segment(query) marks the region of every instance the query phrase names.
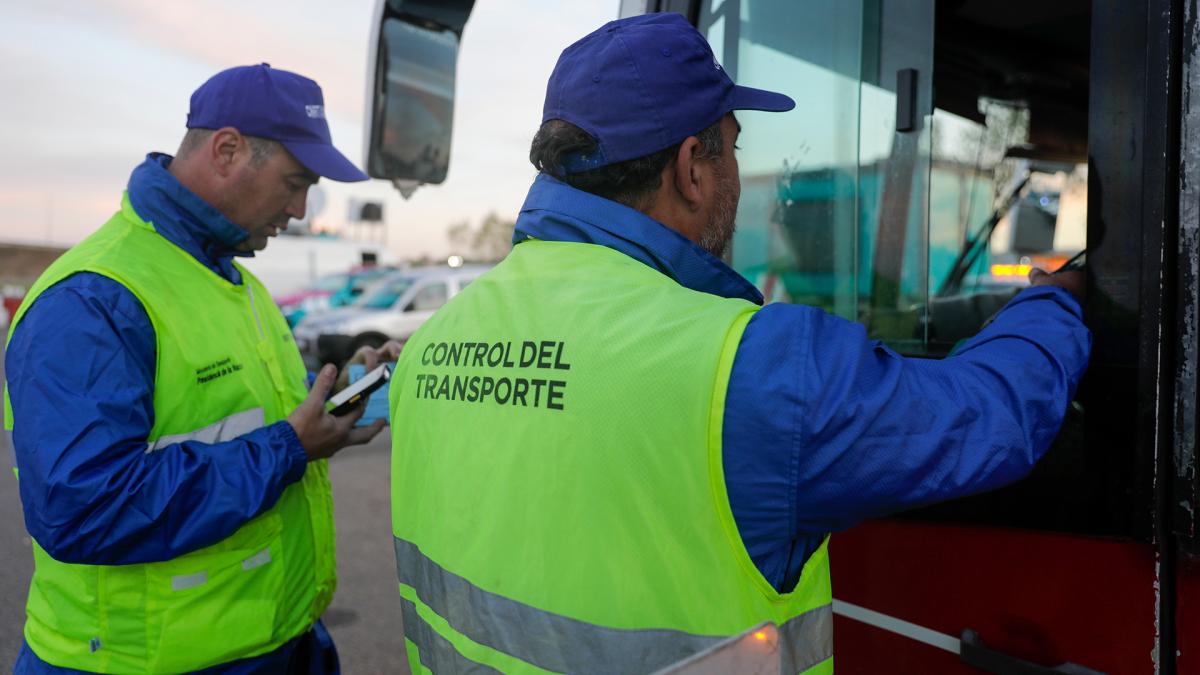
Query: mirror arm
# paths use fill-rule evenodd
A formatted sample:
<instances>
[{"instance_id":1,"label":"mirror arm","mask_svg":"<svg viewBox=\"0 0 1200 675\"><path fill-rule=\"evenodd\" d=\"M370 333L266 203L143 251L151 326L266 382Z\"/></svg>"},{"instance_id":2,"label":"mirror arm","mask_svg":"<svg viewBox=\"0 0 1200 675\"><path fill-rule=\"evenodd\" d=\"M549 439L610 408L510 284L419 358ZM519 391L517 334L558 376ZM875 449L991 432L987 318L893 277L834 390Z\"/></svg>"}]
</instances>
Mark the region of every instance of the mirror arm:
<instances>
[{"instance_id":1,"label":"mirror arm","mask_svg":"<svg viewBox=\"0 0 1200 675\"><path fill-rule=\"evenodd\" d=\"M392 178L391 182L393 186L399 193L404 200L408 200L423 183L419 181L400 178Z\"/></svg>"}]
</instances>

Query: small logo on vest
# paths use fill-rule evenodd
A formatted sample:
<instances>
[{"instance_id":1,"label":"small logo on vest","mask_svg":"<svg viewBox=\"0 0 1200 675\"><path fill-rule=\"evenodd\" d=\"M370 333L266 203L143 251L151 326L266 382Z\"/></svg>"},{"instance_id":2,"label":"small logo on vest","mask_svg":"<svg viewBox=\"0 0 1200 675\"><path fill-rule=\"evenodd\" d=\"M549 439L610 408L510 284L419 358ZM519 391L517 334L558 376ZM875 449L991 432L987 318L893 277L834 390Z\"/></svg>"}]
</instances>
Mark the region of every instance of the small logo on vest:
<instances>
[{"instance_id":1,"label":"small logo on vest","mask_svg":"<svg viewBox=\"0 0 1200 675\"><path fill-rule=\"evenodd\" d=\"M243 364L233 362L231 356L197 369L196 368L197 384L204 384L221 377L243 370Z\"/></svg>"},{"instance_id":2,"label":"small logo on vest","mask_svg":"<svg viewBox=\"0 0 1200 675\"><path fill-rule=\"evenodd\" d=\"M310 118L317 119L325 119L325 113L323 105L306 105L305 108L306 115Z\"/></svg>"}]
</instances>

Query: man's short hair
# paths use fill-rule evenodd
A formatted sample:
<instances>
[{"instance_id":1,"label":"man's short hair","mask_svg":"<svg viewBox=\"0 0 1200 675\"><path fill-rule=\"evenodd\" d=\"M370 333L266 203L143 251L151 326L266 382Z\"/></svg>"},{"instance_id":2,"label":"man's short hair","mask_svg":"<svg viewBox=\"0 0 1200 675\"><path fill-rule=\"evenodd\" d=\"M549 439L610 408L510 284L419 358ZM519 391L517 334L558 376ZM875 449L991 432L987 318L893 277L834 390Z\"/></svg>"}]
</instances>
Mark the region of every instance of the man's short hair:
<instances>
[{"instance_id":1,"label":"man's short hair","mask_svg":"<svg viewBox=\"0 0 1200 675\"><path fill-rule=\"evenodd\" d=\"M581 128L563 120L551 119L542 124L531 143L530 161L537 170L551 175L576 188L642 211L648 210L652 206L653 196L661 186L663 171L676 157L682 142L645 156L608 165L577 173L567 173L563 167L564 159L570 154L587 154L593 151L597 144L596 140ZM701 144L700 158L720 157L725 147L719 121L695 135Z\"/></svg>"},{"instance_id":2,"label":"man's short hair","mask_svg":"<svg viewBox=\"0 0 1200 675\"><path fill-rule=\"evenodd\" d=\"M247 142L251 152L251 164L255 167L261 167L281 146L277 141L253 136L243 135ZM176 154L177 157L186 157L205 143L213 134L215 130L200 128L194 128L187 131Z\"/></svg>"}]
</instances>

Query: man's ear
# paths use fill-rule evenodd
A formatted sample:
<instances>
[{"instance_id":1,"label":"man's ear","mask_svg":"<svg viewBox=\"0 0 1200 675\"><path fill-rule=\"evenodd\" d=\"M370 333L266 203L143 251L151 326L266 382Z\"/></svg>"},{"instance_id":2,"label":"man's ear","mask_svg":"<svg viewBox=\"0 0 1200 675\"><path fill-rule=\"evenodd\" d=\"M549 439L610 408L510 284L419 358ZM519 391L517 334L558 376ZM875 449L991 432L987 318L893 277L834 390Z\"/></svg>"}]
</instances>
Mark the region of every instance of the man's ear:
<instances>
[{"instance_id":1,"label":"man's ear","mask_svg":"<svg viewBox=\"0 0 1200 675\"><path fill-rule=\"evenodd\" d=\"M677 192L690 211L696 211L702 206L703 200L699 162L696 157L701 147L700 141L694 136L690 136L681 143L673 167L673 181Z\"/></svg>"},{"instance_id":2,"label":"man's ear","mask_svg":"<svg viewBox=\"0 0 1200 675\"><path fill-rule=\"evenodd\" d=\"M239 154L244 152L245 140L237 129L230 127L225 127L214 132L209 141L209 154L215 170L219 175L226 177L232 173L238 162Z\"/></svg>"}]
</instances>

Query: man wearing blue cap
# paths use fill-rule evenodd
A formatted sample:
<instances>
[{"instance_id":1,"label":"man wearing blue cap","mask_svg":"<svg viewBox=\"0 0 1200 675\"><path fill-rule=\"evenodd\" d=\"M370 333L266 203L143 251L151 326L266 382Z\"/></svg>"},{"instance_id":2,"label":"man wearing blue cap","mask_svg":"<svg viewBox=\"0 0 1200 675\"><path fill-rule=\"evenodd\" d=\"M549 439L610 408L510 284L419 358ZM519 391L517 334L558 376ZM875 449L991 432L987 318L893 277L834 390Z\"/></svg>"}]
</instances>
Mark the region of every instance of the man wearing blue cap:
<instances>
[{"instance_id":1,"label":"man wearing blue cap","mask_svg":"<svg viewBox=\"0 0 1200 675\"><path fill-rule=\"evenodd\" d=\"M393 378L393 529L409 663L436 672L653 672L767 620L777 625L784 673L832 671L833 652L828 533L872 516L996 487L1026 474L1053 438L1087 360L1090 340L1076 299L1056 285L1079 282L1071 277L1037 277L982 333L945 361L908 361L866 337L863 327L805 306L764 303L758 291L719 259L732 235L739 191L734 110L787 111L794 104L784 95L733 85L700 34L676 14L654 14L611 22L564 50L549 81L542 125L532 143L531 160L540 171L516 223L512 254L449 303L410 339Z\"/></svg>"},{"instance_id":2,"label":"man wearing blue cap","mask_svg":"<svg viewBox=\"0 0 1200 675\"><path fill-rule=\"evenodd\" d=\"M153 152L133 172L120 209L109 222L54 263L35 284L12 322L6 357L5 424L11 429L27 528L33 540L35 564L17 673L337 673L337 652L319 619L336 587L331 493L325 457L376 436L383 423L354 431L357 414L334 418L323 409L337 371L327 364L311 386L286 323L262 284L233 260L262 249L294 218L303 218L307 191L321 176L344 182L368 179L332 145L320 87L310 79L263 64L219 72L192 94L185 137L175 158ZM356 356L362 362L395 357L393 346Z\"/></svg>"}]
</instances>

